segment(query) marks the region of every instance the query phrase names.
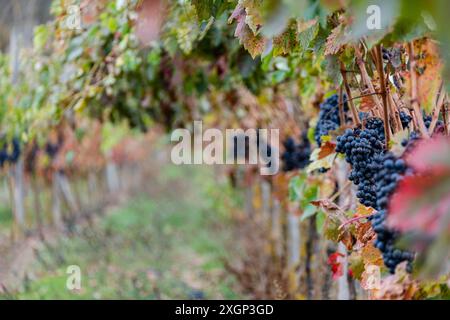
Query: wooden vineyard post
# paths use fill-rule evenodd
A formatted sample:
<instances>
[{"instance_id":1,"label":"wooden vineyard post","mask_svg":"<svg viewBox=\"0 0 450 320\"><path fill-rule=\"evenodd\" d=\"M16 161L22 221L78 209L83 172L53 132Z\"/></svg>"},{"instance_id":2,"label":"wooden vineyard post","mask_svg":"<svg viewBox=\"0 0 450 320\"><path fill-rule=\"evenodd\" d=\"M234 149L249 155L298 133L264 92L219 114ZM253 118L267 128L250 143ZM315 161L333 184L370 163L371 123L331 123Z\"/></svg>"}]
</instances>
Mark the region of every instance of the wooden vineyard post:
<instances>
[{"instance_id":1,"label":"wooden vineyard post","mask_svg":"<svg viewBox=\"0 0 450 320\"><path fill-rule=\"evenodd\" d=\"M318 264L316 259L318 251L318 236L316 228L316 215L313 215L306 221L307 223L305 235L306 254L305 261L306 293L307 299L314 299L316 292L315 284L317 283L317 279L315 279L315 275L317 271L317 266Z\"/></svg>"},{"instance_id":2,"label":"wooden vineyard post","mask_svg":"<svg viewBox=\"0 0 450 320\"><path fill-rule=\"evenodd\" d=\"M270 227L271 205L271 184L265 180L261 178L260 183L261 196L262 204L262 218L266 227Z\"/></svg>"},{"instance_id":3,"label":"wooden vineyard post","mask_svg":"<svg viewBox=\"0 0 450 320\"><path fill-rule=\"evenodd\" d=\"M32 174L31 179L31 188L33 196L33 209L35 213L38 232L41 234L43 229L43 224L42 209L40 195L39 185L37 176L34 174Z\"/></svg>"},{"instance_id":4,"label":"wooden vineyard post","mask_svg":"<svg viewBox=\"0 0 450 320\"><path fill-rule=\"evenodd\" d=\"M14 231L17 237L25 231L25 218L24 195L24 168L23 161L21 158L16 164L10 167L9 176L11 205L14 217Z\"/></svg>"},{"instance_id":5,"label":"wooden vineyard post","mask_svg":"<svg viewBox=\"0 0 450 320\"><path fill-rule=\"evenodd\" d=\"M82 185L84 181L84 179L75 177L72 177L71 181L70 181L66 178L69 188L72 192L71 193L74 201L76 209L77 207L76 214L78 214L82 213L85 206L83 205L86 201L85 202L86 195L83 196L83 192L79 189L83 187Z\"/></svg>"},{"instance_id":6,"label":"wooden vineyard post","mask_svg":"<svg viewBox=\"0 0 450 320\"><path fill-rule=\"evenodd\" d=\"M71 212L71 214L77 216L80 212L80 210L73 193L66 175L63 172L59 171L60 172L56 172L56 183L67 206Z\"/></svg>"},{"instance_id":7,"label":"wooden vineyard post","mask_svg":"<svg viewBox=\"0 0 450 320\"><path fill-rule=\"evenodd\" d=\"M91 170L89 170L88 175L88 206L93 209L96 205L96 200L98 196L98 192L97 177L95 171Z\"/></svg>"},{"instance_id":8,"label":"wooden vineyard post","mask_svg":"<svg viewBox=\"0 0 450 320\"><path fill-rule=\"evenodd\" d=\"M343 262L342 263L342 270L343 274L338 280L338 294L337 299L340 300L349 300L350 298L350 291L348 279L347 275L348 273L348 261L347 250L345 246L341 241L338 245L338 253L342 254L341 258Z\"/></svg>"},{"instance_id":9,"label":"wooden vineyard post","mask_svg":"<svg viewBox=\"0 0 450 320\"><path fill-rule=\"evenodd\" d=\"M108 161L106 165L106 169L105 169L107 188L109 193L112 194L117 193L120 189L120 183L117 165L114 163L110 161Z\"/></svg>"},{"instance_id":10,"label":"wooden vineyard post","mask_svg":"<svg viewBox=\"0 0 450 320\"><path fill-rule=\"evenodd\" d=\"M273 241L274 253L277 258L281 258L282 256L282 237L281 214L281 210L282 208L279 199L275 198L273 200L272 214L271 225L271 232Z\"/></svg>"},{"instance_id":11,"label":"wooden vineyard post","mask_svg":"<svg viewBox=\"0 0 450 320\"><path fill-rule=\"evenodd\" d=\"M253 217L254 213L253 202L253 191L251 183L250 185L248 185L246 183L245 190L245 212L248 218Z\"/></svg>"},{"instance_id":12,"label":"wooden vineyard post","mask_svg":"<svg viewBox=\"0 0 450 320\"><path fill-rule=\"evenodd\" d=\"M338 281L338 285L337 300L350 300L350 291L348 279L348 258L347 249L343 243L339 241L338 245L337 252L342 255L341 258L343 271L343 276L339 277ZM337 182L339 190L342 190L347 183L347 178L349 167L347 163L343 159L339 159L337 162ZM339 197L338 202L339 207L341 208L345 207L346 196L348 192L348 189L346 192L342 191Z\"/></svg>"},{"instance_id":13,"label":"wooden vineyard post","mask_svg":"<svg viewBox=\"0 0 450 320\"><path fill-rule=\"evenodd\" d=\"M57 172L53 172L52 179L52 217L54 226L58 229L62 229L62 219L61 206L60 191L58 185L58 177Z\"/></svg>"},{"instance_id":14,"label":"wooden vineyard post","mask_svg":"<svg viewBox=\"0 0 450 320\"><path fill-rule=\"evenodd\" d=\"M294 279L292 279L293 283L298 284L300 275L297 270L300 265L300 247L301 243L300 222L300 216L292 212L289 212L287 220L288 226L288 268L289 272L293 275Z\"/></svg>"},{"instance_id":15,"label":"wooden vineyard post","mask_svg":"<svg viewBox=\"0 0 450 320\"><path fill-rule=\"evenodd\" d=\"M289 201L286 203L286 207L285 222L286 226L284 230L286 234L285 236L286 240L286 266L289 272L291 272L296 278L294 281L297 287L298 282L298 278L297 269L300 263L300 245L301 247L300 217L297 206L293 206Z\"/></svg>"}]
</instances>

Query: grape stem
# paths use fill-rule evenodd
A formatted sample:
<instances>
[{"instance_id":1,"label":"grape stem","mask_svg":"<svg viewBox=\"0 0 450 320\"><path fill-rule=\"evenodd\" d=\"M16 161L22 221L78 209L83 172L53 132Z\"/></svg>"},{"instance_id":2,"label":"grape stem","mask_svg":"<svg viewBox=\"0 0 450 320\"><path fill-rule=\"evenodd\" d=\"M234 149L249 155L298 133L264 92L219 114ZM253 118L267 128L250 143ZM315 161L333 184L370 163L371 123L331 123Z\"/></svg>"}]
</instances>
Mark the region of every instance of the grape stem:
<instances>
[{"instance_id":1,"label":"grape stem","mask_svg":"<svg viewBox=\"0 0 450 320\"><path fill-rule=\"evenodd\" d=\"M347 76L345 70L344 65L342 61L340 61L341 68L341 72L343 79L344 86L347 94L349 105L350 103L350 107L355 124L359 126L361 123L359 118L358 113L354 105L352 97L350 88L347 80Z\"/></svg>"},{"instance_id":2,"label":"grape stem","mask_svg":"<svg viewBox=\"0 0 450 320\"><path fill-rule=\"evenodd\" d=\"M376 212L366 215L354 217L349 219L343 223L338 227L339 230L343 228L345 226L354 222L362 219L367 218L376 214Z\"/></svg>"},{"instance_id":3,"label":"grape stem","mask_svg":"<svg viewBox=\"0 0 450 320\"><path fill-rule=\"evenodd\" d=\"M432 116L432 120L428 131L431 136L433 133L439 117L439 113L441 109L441 108L445 101L446 93L443 92L443 81L441 81L441 82L436 99L435 105L433 109Z\"/></svg>"},{"instance_id":4,"label":"grape stem","mask_svg":"<svg viewBox=\"0 0 450 320\"><path fill-rule=\"evenodd\" d=\"M338 105L339 111L339 115L341 126L345 124L345 118L343 104L344 104L343 99L343 89L341 84L339 87L339 101Z\"/></svg>"},{"instance_id":5,"label":"grape stem","mask_svg":"<svg viewBox=\"0 0 450 320\"><path fill-rule=\"evenodd\" d=\"M411 102L413 110L419 129L421 133L424 138L430 138L422 116L420 109L418 98L417 76L416 69L416 60L414 56L414 50L412 42L409 42L408 45L409 63L411 82Z\"/></svg>"},{"instance_id":6,"label":"grape stem","mask_svg":"<svg viewBox=\"0 0 450 320\"><path fill-rule=\"evenodd\" d=\"M448 99L442 106L441 111L443 119L444 125L445 134L448 136L449 135L448 120L448 113L447 115L448 107Z\"/></svg>"},{"instance_id":7,"label":"grape stem","mask_svg":"<svg viewBox=\"0 0 450 320\"><path fill-rule=\"evenodd\" d=\"M390 111L394 121L395 127L395 132L398 132L402 130L403 129L400 118L398 108L394 101L393 97L389 89L388 90L387 94L388 100L388 104L390 108Z\"/></svg>"},{"instance_id":8,"label":"grape stem","mask_svg":"<svg viewBox=\"0 0 450 320\"><path fill-rule=\"evenodd\" d=\"M368 73L363 59L362 54L358 47L356 46L355 48L356 62L360 70L361 76L361 78L364 84L369 90L370 93L374 94L372 98L377 106L377 110L374 111L376 117L380 115L380 110L382 109L382 105L379 98L375 93L376 93L376 91L373 85L370 77Z\"/></svg>"},{"instance_id":9,"label":"grape stem","mask_svg":"<svg viewBox=\"0 0 450 320\"><path fill-rule=\"evenodd\" d=\"M331 196L329 200L332 202L334 202L340 194L344 191L350 186L351 186L352 183L349 179L341 189Z\"/></svg>"},{"instance_id":10,"label":"grape stem","mask_svg":"<svg viewBox=\"0 0 450 320\"><path fill-rule=\"evenodd\" d=\"M379 44L375 47L374 56L375 60L378 71L383 107L383 114L384 124L385 138L386 148L389 149L389 145L391 133L389 121L389 112L387 99L386 86L384 70L383 65L381 49L381 45Z\"/></svg>"}]
</instances>

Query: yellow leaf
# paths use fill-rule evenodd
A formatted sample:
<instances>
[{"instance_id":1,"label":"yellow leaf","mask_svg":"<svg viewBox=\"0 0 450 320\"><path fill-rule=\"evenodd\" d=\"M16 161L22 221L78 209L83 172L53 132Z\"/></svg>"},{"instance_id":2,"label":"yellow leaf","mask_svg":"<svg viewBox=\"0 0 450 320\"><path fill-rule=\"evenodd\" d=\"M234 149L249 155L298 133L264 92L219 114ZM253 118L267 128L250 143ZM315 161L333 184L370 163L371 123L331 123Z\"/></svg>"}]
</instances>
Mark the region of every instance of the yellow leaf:
<instances>
[{"instance_id":1,"label":"yellow leaf","mask_svg":"<svg viewBox=\"0 0 450 320\"><path fill-rule=\"evenodd\" d=\"M84 98L80 98L75 105L74 108L75 111L79 112L83 111L87 104L85 99Z\"/></svg>"}]
</instances>

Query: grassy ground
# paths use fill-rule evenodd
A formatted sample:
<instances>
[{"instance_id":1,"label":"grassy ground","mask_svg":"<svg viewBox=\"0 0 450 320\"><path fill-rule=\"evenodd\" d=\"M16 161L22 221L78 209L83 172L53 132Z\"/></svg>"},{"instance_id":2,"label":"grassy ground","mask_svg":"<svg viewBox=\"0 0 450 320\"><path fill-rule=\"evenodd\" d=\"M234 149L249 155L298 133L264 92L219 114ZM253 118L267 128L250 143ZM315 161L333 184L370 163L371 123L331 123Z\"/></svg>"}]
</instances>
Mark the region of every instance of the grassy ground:
<instances>
[{"instance_id":1,"label":"grassy ground","mask_svg":"<svg viewBox=\"0 0 450 320\"><path fill-rule=\"evenodd\" d=\"M223 259L230 255L240 254L226 248L234 248L229 214L223 203L233 203L233 198L229 190L215 181L210 168L165 166L159 170L158 176L148 181L147 190L124 205L113 209L92 226L79 230L76 235L61 238L39 249L28 272L29 276L20 289L3 298L36 299L198 299L243 298L237 293L235 280L225 272ZM67 269L71 265L78 265L81 270L81 291L71 291L66 288L66 282L68 278Z\"/></svg>"}]
</instances>

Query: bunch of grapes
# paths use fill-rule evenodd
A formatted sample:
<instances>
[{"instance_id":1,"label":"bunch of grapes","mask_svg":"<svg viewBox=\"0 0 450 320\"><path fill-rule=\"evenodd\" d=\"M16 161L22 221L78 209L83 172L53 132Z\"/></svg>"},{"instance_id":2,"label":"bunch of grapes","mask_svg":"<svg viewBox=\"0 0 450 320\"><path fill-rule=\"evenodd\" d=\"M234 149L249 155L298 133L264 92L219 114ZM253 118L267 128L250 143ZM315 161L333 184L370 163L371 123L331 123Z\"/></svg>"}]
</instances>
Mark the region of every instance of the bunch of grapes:
<instances>
[{"instance_id":1,"label":"bunch of grapes","mask_svg":"<svg viewBox=\"0 0 450 320\"><path fill-rule=\"evenodd\" d=\"M398 232L386 228L385 221L389 198L395 190L398 183L406 173L408 175L408 170L404 160L396 158L392 153L386 152L386 148L384 142L384 132L383 121L378 118L369 118L365 120L365 129L358 128L354 129L347 129L343 135L338 137L337 142L336 151L345 154L345 159L352 167L349 179L358 187L356 196L363 205L377 209L379 211L370 218L374 230L377 235L376 246L383 254L383 258L386 265L391 273L395 272L396 266L403 261L409 261L407 269L411 270L411 263L414 257L413 253L399 250L395 248L395 242L398 237Z\"/></svg>"},{"instance_id":2,"label":"bunch of grapes","mask_svg":"<svg viewBox=\"0 0 450 320\"><path fill-rule=\"evenodd\" d=\"M343 135L337 138L336 152L345 154L345 159L352 167L349 178L354 184L358 186L358 190L356 195L360 202L366 206L375 207L376 201L375 181L374 177L376 173L377 167L374 161L375 157L383 151L384 131L382 134L377 126L377 121L373 120L363 131L359 128L353 130L348 128Z\"/></svg>"},{"instance_id":3,"label":"bunch of grapes","mask_svg":"<svg viewBox=\"0 0 450 320\"><path fill-rule=\"evenodd\" d=\"M405 150L411 149L420 138L420 133L417 131L412 131L409 136L409 137L402 140L401 145L407 149ZM411 123L412 117L408 115L404 112L400 112L400 118L402 122L403 129L408 128L409 128L409 124ZM444 125L443 121L439 120L436 122L436 126L434 130L433 134L437 134L445 132L444 131ZM432 121L432 116L428 115L428 116L423 115L424 124L428 130L430 126Z\"/></svg>"},{"instance_id":4,"label":"bunch of grapes","mask_svg":"<svg viewBox=\"0 0 450 320\"><path fill-rule=\"evenodd\" d=\"M6 163L15 164L19 159L21 153L21 149L19 139L15 138L13 138L11 142L3 142L0 151L0 168L4 166Z\"/></svg>"},{"instance_id":5,"label":"bunch of grapes","mask_svg":"<svg viewBox=\"0 0 450 320\"><path fill-rule=\"evenodd\" d=\"M433 133L434 134L439 133L443 133L444 131L444 122L441 120L437 120ZM425 116L424 114L423 120L424 118L424 123L427 129L429 129L431 125L432 120L432 116L430 115Z\"/></svg>"},{"instance_id":6,"label":"bunch of grapes","mask_svg":"<svg viewBox=\"0 0 450 320\"><path fill-rule=\"evenodd\" d=\"M395 157L392 153L388 152L377 156L375 160L378 165L378 169L375 176L376 196L377 200L375 208L379 211L372 217L371 222L374 230L377 235L377 239L375 245L383 254L383 259L390 272L394 273L397 265L404 261L408 261L407 269L410 273L412 267L411 263L414 257L413 252L403 251L395 248L395 242L399 235L395 230L391 230L386 227L385 221L389 199L397 187L398 183L402 180L404 176L413 173L408 169L405 160Z\"/></svg>"},{"instance_id":7,"label":"bunch of grapes","mask_svg":"<svg viewBox=\"0 0 450 320\"><path fill-rule=\"evenodd\" d=\"M402 110L399 114L400 119L402 126L403 130L404 129L408 128L410 123L412 119L412 117L405 112L403 111Z\"/></svg>"},{"instance_id":8,"label":"bunch of grapes","mask_svg":"<svg viewBox=\"0 0 450 320\"><path fill-rule=\"evenodd\" d=\"M288 137L283 143L285 150L281 157L283 164L283 170L285 172L304 168L309 164L309 160L311 152L311 146L306 134L303 134L301 138L301 142L297 145L292 137Z\"/></svg>"},{"instance_id":9,"label":"bunch of grapes","mask_svg":"<svg viewBox=\"0 0 450 320\"><path fill-rule=\"evenodd\" d=\"M59 143L55 143L47 142L45 146L45 151L49 157L53 159L57 154L60 148L60 147Z\"/></svg>"},{"instance_id":10,"label":"bunch of grapes","mask_svg":"<svg viewBox=\"0 0 450 320\"><path fill-rule=\"evenodd\" d=\"M412 117L402 110L399 114L403 129L409 128L409 126L412 120ZM429 129L431 125L432 120L432 116L430 115L423 115L423 120L426 128ZM443 127L444 124L442 120L437 120L435 129L433 133L436 133L436 131L439 131L441 127Z\"/></svg>"},{"instance_id":11,"label":"bunch of grapes","mask_svg":"<svg viewBox=\"0 0 450 320\"><path fill-rule=\"evenodd\" d=\"M339 98L337 94L330 97L320 104L320 108L319 117L317 125L315 129L314 137L317 144L319 147L321 144L321 137L328 134L331 131L338 129L341 124L339 114ZM344 111L349 110L346 102L346 98L345 94L343 98L344 102Z\"/></svg>"}]
</instances>

